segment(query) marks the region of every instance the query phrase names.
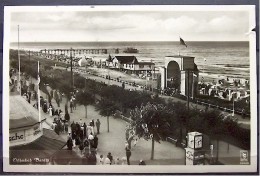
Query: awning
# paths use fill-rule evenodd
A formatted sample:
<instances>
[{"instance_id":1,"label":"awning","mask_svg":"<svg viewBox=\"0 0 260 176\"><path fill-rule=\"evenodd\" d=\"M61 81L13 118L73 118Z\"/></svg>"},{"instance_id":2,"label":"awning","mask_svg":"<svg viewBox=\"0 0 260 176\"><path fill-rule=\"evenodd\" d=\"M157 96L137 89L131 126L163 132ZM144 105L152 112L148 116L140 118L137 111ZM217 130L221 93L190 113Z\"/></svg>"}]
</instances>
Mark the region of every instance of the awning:
<instances>
[{"instance_id":1,"label":"awning","mask_svg":"<svg viewBox=\"0 0 260 176\"><path fill-rule=\"evenodd\" d=\"M31 105L33 104L29 104L24 98L19 95L12 95L14 96L10 96L10 112L9 110L10 127L8 128L16 128L19 124L19 127L25 126L29 126L38 121L38 115L39 117L38 110ZM12 122L16 122L13 120L16 119L14 120L20 119L19 123L16 126L16 124ZM25 120L21 118L27 118L27 120L23 121ZM42 118L43 121L46 118ZM20 124L21 123L23 124Z\"/></svg>"},{"instance_id":2,"label":"awning","mask_svg":"<svg viewBox=\"0 0 260 176\"><path fill-rule=\"evenodd\" d=\"M51 158L55 153L59 151L66 145L66 141L59 136L53 131L48 129L43 129L43 135L39 138L31 143L24 145L15 146L10 148L9 153L10 151L10 164L47 164L49 163Z\"/></svg>"}]
</instances>

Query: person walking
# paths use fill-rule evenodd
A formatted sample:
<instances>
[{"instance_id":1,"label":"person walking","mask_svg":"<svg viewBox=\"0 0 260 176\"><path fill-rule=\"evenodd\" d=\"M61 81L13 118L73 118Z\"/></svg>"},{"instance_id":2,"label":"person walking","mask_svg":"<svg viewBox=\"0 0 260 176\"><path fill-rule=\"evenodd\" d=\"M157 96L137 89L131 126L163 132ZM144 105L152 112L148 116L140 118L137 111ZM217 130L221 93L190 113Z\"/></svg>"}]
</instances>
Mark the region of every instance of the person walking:
<instances>
[{"instance_id":1,"label":"person walking","mask_svg":"<svg viewBox=\"0 0 260 176\"><path fill-rule=\"evenodd\" d=\"M45 101L42 107L44 113L47 113L48 109L47 107L47 103Z\"/></svg>"},{"instance_id":2,"label":"person walking","mask_svg":"<svg viewBox=\"0 0 260 176\"><path fill-rule=\"evenodd\" d=\"M79 147L81 155L83 155L84 145L83 141L81 141Z\"/></svg>"},{"instance_id":3,"label":"person walking","mask_svg":"<svg viewBox=\"0 0 260 176\"><path fill-rule=\"evenodd\" d=\"M76 110L76 100L75 96L72 97L73 105L73 109Z\"/></svg>"},{"instance_id":4,"label":"person walking","mask_svg":"<svg viewBox=\"0 0 260 176\"><path fill-rule=\"evenodd\" d=\"M85 122L84 122L83 127L83 131L84 139L87 135L87 126Z\"/></svg>"},{"instance_id":5,"label":"person walking","mask_svg":"<svg viewBox=\"0 0 260 176\"><path fill-rule=\"evenodd\" d=\"M70 103L70 109L71 111L69 112L73 113L72 109L73 111L73 100L71 98Z\"/></svg>"},{"instance_id":6,"label":"person walking","mask_svg":"<svg viewBox=\"0 0 260 176\"><path fill-rule=\"evenodd\" d=\"M113 157L110 151L107 156L107 157L110 161L110 165L112 165L113 159Z\"/></svg>"},{"instance_id":7,"label":"person walking","mask_svg":"<svg viewBox=\"0 0 260 176\"><path fill-rule=\"evenodd\" d=\"M52 117L52 106L49 106L48 112L49 110L49 116Z\"/></svg>"},{"instance_id":8,"label":"person walking","mask_svg":"<svg viewBox=\"0 0 260 176\"><path fill-rule=\"evenodd\" d=\"M130 164L131 150L128 148L126 148L126 154L127 160L127 164L130 165Z\"/></svg>"},{"instance_id":9,"label":"person walking","mask_svg":"<svg viewBox=\"0 0 260 176\"><path fill-rule=\"evenodd\" d=\"M99 165L103 165L104 164L104 160L103 155L100 155L98 163Z\"/></svg>"},{"instance_id":10,"label":"person walking","mask_svg":"<svg viewBox=\"0 0 260 176\"><path fill-rule=\"evenodd\" d=\"M70 137L67 141L67 148L68 150L72 150L73 144L73 142L71 138Z\"/></svg>"},{"instance_id":11,"label":"person walking","mask_svg":"<svg viewBox=\"0 0 260 176\"><path fill-rule=\"evenodd\" d=\"M97 119L96 124L97 130L97 134L101 133L100 132L100 128L101 122L100 123L99 119Z\"/></svg>"},{"instance_id":12,"label":"person walking","mask_svg":"<svg viewBox=\"0 0 260 176\"><path fill-rule=\"evenodd\" d=\"M97 149L98 143L98 139L97 135L95 135L93 141L93 148Z\"/></svg>"},{"instance_id":13,"label":"person walking","mask_svg":"<svg viewBox=\"0 0 260 176\"><path fill-rule=\"evenodd\" d=\"M68 133L68 125L69 127L68 121L64 121L66 122L64 124L65 132Z\"/></svg>"},{"instance_id":14,"label":"person walking","mask_svg":"<svg viewBox=\"0 0 260 176\"><path fill-rule=\"evenodd\" d=\"M94 119L92 119L89 124L90 124L90 126L94 128L95 126L95 124Z\"/></svg>"},{"instance_id":15,"label":"person walking","mask_svg":"<svg viewBox=\"0 0 260 176\"><path fill-rule=\"evenodd\" d=\"M94 143L93 138L94 140L94 137L92 133L90 133L88 137L89 142L90 144L90 148L93 148Z\"/></svg>"},{"instance_id":16,"label":"person walking","mask_svg":"<svg viewBox=\"0 0 260 176\"><path fill-rule=\"evenodd\" d=\"M67 136L67 140L72 139L70 131Z\"/></svg>"},{"instance_id":17,"label":"person walking","mask_svg":"<svg viewBox=\"0 0 260 176\"><path fill-rule=\"evenodd\" d=\"M76 150L80 149L79 148L80 142L81 144L80 137L78 135L75 140Z\"/></svg>"}]
</instances>

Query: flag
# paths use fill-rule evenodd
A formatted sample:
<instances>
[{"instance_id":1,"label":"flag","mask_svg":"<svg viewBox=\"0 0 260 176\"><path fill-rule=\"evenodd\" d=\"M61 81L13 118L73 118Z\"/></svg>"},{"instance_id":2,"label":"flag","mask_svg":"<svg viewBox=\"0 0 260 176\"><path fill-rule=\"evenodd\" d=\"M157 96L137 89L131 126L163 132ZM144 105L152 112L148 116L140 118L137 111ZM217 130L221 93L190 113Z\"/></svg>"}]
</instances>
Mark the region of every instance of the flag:
<instances>
[{"instance_id":1,"label":"flag","mask_svg":"<svg viewBox=\"0 0 260 176\"><path fill-rule=\"evenodd\" d=\"M41 118L41 111L40 106L41 108L40 103L40 64L38 60L38 92L37 90L38 98L37 96L38 104L38 119L40 123L40 131L42 129Z\"/></svg>"},{"instance_id":2,"label":"flag","mask_svg":"<svg viewBox=\"0 0 260 176\"><path fill-rule=\"evenodd\" d=\"M183 45L187 47L187 46L183 39L180 37L180 45Z\"/></svg>"}]
</instances>

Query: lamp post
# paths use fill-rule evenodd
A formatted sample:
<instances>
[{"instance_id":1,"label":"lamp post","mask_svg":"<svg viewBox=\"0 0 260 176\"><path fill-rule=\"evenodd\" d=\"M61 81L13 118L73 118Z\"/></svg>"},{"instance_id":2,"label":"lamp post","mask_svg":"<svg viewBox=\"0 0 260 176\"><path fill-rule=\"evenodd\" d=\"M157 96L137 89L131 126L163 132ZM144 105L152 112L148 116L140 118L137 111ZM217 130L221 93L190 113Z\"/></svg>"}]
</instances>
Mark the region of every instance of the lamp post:
<instances>
[{"instance_id":1,"label":"lamp post","mask_svg":"<svg viewBox=\"0 0 260 176\"><path fill-rule=\"evenodd\" d=\"M204 75L205 67L206 62L206 58L204 58L203 71L203 75ZM204 76L203 77L202 75L203 81L204 83Z\"/></svg>"},{"instance_id":2,"label":"lamp post","mask_svg":"<svg viewBox=\"0 0 260 176\"><path fill-rule=\"evenodd\" d=\"M235 112L234 107L234 100L236 98L234 98L232 93L233 105L233 109L232 116L234 116L234 110Z\"/></svg>"},{"instance_id":3,"label":"lamp post","mask_svg":"<svg viewBox=\"0 0 260 176\"><path fill-rule=\"evenodd\" d=\"M189 69L187 70L188 76L188 82L187 95L187 109L189 112L189 108L190 94L190 70Z\"/></svg>"},{"instance_id":4,"label":"lamp post","mask_svg":"<svg viewBox=\"0 0 260 176\"><path fill-rule=\"evenodd\" d=\"M18 70L19 68L18 75L19 73L18 78L19 84L18 82L19 93L21 96L21 75L20 70L21 72L20 67L21 67L20 64L21 66L20 61L20 53L19 38L19 24L18 27L18 60L19 64L18 68L19 66Z\"/></svg>"},{"instance_id":5,"label":"lamp post","mask_svg":"<svg viewBox=\"0 0 260 176\"><path fill-rule=\"evenodd\" d=\"M71 74L71 89L73 92L73 72L72 59L73 59L72 56L72 47L70 50L70 60Z\"/></svg>"},{"instance_id":6,"label":"lamp post","mask_svg":"<svg viewBox=\"0 0 260 176\"><path fill-rule=\"evenodd\" d=\"M108 85L110 85L110 71L108 67L107 72L108 78L107 76L108 80Z\"/></svg>"},{"instance_id":7,"label":"lamp post","mask_svg":"<svg viewBox=\"0 0 260 176\"><path fill-rule=\"evenodd\" d=\"M29 52L29 63L31 66L30 59L30 49ZM32 85L32 76L30 76L30 82Z\"/></svg>"}]
</instances>

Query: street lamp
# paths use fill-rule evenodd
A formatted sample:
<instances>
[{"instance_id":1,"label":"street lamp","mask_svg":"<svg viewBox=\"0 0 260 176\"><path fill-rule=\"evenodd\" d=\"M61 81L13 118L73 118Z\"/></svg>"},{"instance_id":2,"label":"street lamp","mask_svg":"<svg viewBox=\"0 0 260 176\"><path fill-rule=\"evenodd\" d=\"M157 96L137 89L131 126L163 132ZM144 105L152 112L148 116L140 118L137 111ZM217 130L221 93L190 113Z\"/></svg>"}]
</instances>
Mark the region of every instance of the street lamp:
<instances>
[{"instance_id":1,"label":"street lamp","mask_svg":"<svg viewBox=\"0 0 260 176\"><path fill-rule=\"evenodd\" d=\"M204 76L205 66L206 62L206 58L204 58L203 70L203 74ZM204 77L203 75L202 78L203 83L204 81Z\"/></svg>"},{"instance_id":2,"label":"street lamp","mask_svg":"<svg viewBox=\"0 0 260 176\"><path fill-rule=\"evenodd\" d=\"M70 50L70 60L71 74L71 89L73 92L73 71L72 68L73 70L72 62L72 58L73 60L72 55L72 47Z\"/></svg>"},{"instance_id":3,"label":"street lamp","mask_svg":"<svg viewBox=\"0 0 260 176\"><path fill-rule=\"evenodd\" d=\"M234 97L233 100L233 109L232 116L234 116Z\"/></svg>"},{"instance_id":4,"label":"street lamp","mask_svg":"<svg viewBox=\"0 0 260 176\"><path fill-rule=\"evenodd\" d=\"M19 37L19 24L18 27L18 68L19 66L18 70L19 68L18 75L19 73L18 77L19 83L18 82L19 93L21 96L21 72L20 74L21 70L20 69L21 65L20 56L20 52Z\"/></svg>"}]
</instances>

